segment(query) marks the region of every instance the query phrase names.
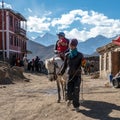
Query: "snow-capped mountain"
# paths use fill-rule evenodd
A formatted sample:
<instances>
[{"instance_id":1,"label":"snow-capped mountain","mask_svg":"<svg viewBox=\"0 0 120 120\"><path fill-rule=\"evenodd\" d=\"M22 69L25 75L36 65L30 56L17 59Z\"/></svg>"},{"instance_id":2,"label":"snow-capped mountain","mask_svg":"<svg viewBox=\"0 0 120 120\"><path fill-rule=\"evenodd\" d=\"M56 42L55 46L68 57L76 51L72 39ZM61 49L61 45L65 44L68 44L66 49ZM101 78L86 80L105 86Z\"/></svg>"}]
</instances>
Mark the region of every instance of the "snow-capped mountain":
<instances>
[{"instance_id":1,"label":"snow-capped mountain","mask_svg":"<svg viewBox=\"0 0 120 120\"><path fill-rule=\"evenodd\" d=\"M83 42L79 42L78 46L78 50L86 54L90 54L89 55L95 52L96 52L96 50L97 48L102 46L112 41L112 38L108 38L101 35L99 35L93 38L90 38ZM57 36L53 35L49 33L47 33L42 37L37 37L34 41L38 43L47 47L50 45L55 45L55 44L57 40Z\"/></svg>"},{"instance_id":2,"label":"snow-capped mountain","mask_svg":"<svg viewBox=\"0 0 120 120\"><path fill-rule=\"evenodd\" d=\"M97 48L105 45L111 42L112 40L112 38L107 38L101 35L100 35L96 36L97 37L87 39L85 42L79 42L78 46L78 50L86 54L94 54L92 53L96 52L96 50Z\"/></svg>"},{"instance_id":3,"label":"snow-capped mountain","mask_svg":"<svg viewBox=\"0 0 120 120\"><path fill-rule=\"evenodd\" d=\"M28 58L31 59L35 57L35 56L39 56L42 60L46 60L44 59L49 58L53 56L54 56L54 44L56 43L57 37L57 36L52 35L48 33L46 33L43 37L39 37L33 41L29 40L28 39L27 45L27 49L33 52L31 53L33 54L28 54ZM113 38L107 38L101 35L99 35L97 36L89 39L84 42L79 42L78 45L78 50L84 54L84 56L95 56L99 54L96 51L97 48L105 45L111 42Z\"/></svg>"},{"instance_id":4,"label":"snow-capped mountain","mask_svg":"<svg viewBox=\"0 0 120 120\"><path fill-rule=\"evenodd\" d=\"M49 33L46 33L44 36L40 37L40 36L35 39L34 41L39 43L40 44L44 45L45 46L54 45L55 44L57 40L57 36L53 35Z\"/></svg>"}]
</instances>

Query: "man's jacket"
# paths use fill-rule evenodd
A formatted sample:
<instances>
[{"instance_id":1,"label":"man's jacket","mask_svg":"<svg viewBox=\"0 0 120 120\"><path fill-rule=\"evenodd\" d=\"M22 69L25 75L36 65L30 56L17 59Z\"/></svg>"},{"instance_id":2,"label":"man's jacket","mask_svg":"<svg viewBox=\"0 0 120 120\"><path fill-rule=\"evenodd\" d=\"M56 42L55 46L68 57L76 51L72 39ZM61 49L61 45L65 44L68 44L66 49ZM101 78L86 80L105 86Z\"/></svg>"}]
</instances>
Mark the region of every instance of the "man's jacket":
<instances>
[{"instance_id":1,"label":"man's jacket","mask_svg":"<svg viewBox=\"0 0 120 120\"><path fill-rule=\"evenodd\" d=\"M78 52L77 56L76 56L72 58L69 57L69 53L67 54L66 55L65 59L64 64L61 70L61 74L65 74L64 73L66 70L67 68L67 73L70 75L79 76L81 73L81 65L83 58L83 54L79 52Z\"/></svg>"}]
</instances>

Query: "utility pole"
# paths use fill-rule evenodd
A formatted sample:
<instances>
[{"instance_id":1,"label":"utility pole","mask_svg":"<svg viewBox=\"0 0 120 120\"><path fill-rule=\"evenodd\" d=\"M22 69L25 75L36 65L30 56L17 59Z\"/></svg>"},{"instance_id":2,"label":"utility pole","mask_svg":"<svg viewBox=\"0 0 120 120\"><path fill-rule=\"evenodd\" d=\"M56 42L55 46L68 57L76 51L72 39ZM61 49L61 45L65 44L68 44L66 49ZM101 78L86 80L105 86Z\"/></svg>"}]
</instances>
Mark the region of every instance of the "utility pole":
<instances>
[{"instance_id":1,"label":"utility pole","mask_svg":"<svg viewBox=\"0 0 120 120\"><path fill-rule=\"evenodd\" d=\"M4 33L4 1L2 0L2 43L3 55L3 61L5 61L5 46Z\"/></svg>"}]
</instances>

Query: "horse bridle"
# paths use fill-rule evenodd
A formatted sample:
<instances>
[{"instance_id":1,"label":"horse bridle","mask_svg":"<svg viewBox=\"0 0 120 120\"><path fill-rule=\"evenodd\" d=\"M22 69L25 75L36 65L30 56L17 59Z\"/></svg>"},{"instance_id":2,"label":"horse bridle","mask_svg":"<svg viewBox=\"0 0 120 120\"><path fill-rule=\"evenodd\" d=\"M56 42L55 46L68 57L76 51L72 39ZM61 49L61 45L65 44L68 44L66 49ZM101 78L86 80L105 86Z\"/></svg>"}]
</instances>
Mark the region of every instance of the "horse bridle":
<instances>
[{"instance_id":1,"label":"horse bridle","mask_svg":"<svg viewBox=\"0 0 120 120\"><path fill-rule=\"evenodd\" d=\"M49 76L51 73L54 77L54 80L58 79L57 78L56 68L60 68L59 67L55 61L54 63L54 71L52 72L48 72Z\"/></svg>"}]
</instances>

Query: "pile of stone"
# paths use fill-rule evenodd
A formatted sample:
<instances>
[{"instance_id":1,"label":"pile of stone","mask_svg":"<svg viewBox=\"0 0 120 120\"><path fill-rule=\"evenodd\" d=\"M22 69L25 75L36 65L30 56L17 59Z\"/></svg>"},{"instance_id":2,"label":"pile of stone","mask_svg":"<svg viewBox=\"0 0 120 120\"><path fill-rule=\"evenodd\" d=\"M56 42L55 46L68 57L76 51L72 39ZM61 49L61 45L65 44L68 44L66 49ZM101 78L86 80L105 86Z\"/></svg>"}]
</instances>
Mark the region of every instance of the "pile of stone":
<instances>
[{"instance_id":1,"label":"pile of stone","mask_svg":"<svg viewBox=\"0 0 120 120\"><path fill-rule=\"evenodd\" d=\"M99 71L97 72L95 72L91 74L91 79L97 79L101 76L98 75L100 74Z\"/></svg>"},{"instance_id":2,"label":"pile of stone","mask_svg":"<svg viewBox=\"0 0 120 120\"><path fill-rule=\"evenodd\" d=\"M11 67L8 63L0 61L0 84L11 84L15 82L13 81L24 80L25 78L24 74L23 76L24 68L16 66Z\"/></svg>"}]
</instances>

